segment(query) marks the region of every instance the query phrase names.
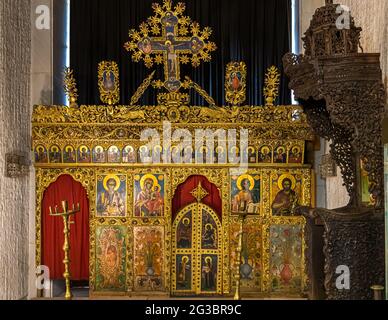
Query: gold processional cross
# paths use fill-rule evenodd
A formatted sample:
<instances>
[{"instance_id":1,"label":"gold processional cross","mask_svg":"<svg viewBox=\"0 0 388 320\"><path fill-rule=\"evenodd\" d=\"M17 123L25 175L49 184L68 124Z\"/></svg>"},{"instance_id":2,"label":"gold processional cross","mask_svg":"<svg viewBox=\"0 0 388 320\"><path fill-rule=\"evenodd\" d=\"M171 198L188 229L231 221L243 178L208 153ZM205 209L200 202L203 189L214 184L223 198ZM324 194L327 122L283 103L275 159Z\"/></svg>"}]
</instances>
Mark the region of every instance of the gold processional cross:
<instances>
[{"instance_id":1,"label":"gold processional cross","mask_svg":"<svg viewBox=\"0 0 388 320\"><path fill-rule=\"evenodd\" d=\"M154 63L159 64L164 64L165 82L157 81L157 88L165 87L170 92L176 92L181 88L182 84L180 80L180 64L186 64L191 61L192 67L198 67L201 60L207 62L211 60L210 52L216 50L216 46L214 43L205 41L210 37L212 30L207 27L201 31L198 23L194 22L187 16L183 16L185 9L185 3L178 3L173 9L171 0L164 0L162 5L154 3L153 8L155 15L151 17L145 22L140 25L140 31L130 30L129 35L131 40L124 45L126 50L132 52L132 58L136 63L143 59L147 68L151 68ZM154 34L153 38L150 34Z\"/></svg>"},{"instance_id":2,"label":"gold processional cross","mask_svg":"<svg viewBox=\"0 0 388 320\"><path fill-rule=\"evenodd\" d=\"M71 217L80 211L80 206L78 203L76 208L73 203L72 210L69 210L68 203L67 201L62 201L62 206L63 212L59 212L56 205L54 209L54 214L51 205L49 208L50 216L57 217L63 217L63 224L64 242L63 247L64 255L64 259L63 261L65 269L63 275L65 279L66 288L65 299L70 300L72 299L72 295L70 285L70 259L69 255L70 251L70 243L69 239L70 229L70 224L74 223L74 221L70 221Z\"/></svg>"}]
</instances>

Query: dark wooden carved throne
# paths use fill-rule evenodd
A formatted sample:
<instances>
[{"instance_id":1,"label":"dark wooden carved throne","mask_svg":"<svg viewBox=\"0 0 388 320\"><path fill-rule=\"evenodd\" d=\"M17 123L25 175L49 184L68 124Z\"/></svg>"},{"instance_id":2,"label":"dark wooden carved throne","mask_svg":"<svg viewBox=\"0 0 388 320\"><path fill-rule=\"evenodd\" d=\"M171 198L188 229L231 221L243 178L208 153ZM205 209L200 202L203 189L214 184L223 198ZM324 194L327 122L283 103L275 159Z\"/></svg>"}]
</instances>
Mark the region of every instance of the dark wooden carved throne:
<instances>
[{"instance_id":1,"label":"dark wooden carved throne","mask_svg":"<svg viewBox=\"0 0 388 320\"><path fill-rule=\"evenodd\" d=\"M385 95L379 59L379 54L364 53L360 45L361 28L357 28L349 12L348 20L343 19L347 13L342 10L331 0L327 0L325 6L317 9L303 40L305 55L286 54L283 59L285 71L290 79L290 87L307 115L309 123L316 134L331 142L331 155L340 169L350 200L346 207L334 210L299 208L300 213L307 218L308 247L306 252L307 266L310 278L310 298L345 299L373 299L372 285L384 285L384 222L383 207L384 203L383 168L382 121L384 113ZM362 204L361 193L361 161L368 173L370 194L373 199L373 206ZM338 266L348 266L350 271L350 290L338 289L336 285ZM317 261L319 247L323 250L324 256L321 273ZM323 226L323 242L316 235L318 220ZM317 288L321 281L324 288L324 297Z\"/></svg>"}]
</instances>

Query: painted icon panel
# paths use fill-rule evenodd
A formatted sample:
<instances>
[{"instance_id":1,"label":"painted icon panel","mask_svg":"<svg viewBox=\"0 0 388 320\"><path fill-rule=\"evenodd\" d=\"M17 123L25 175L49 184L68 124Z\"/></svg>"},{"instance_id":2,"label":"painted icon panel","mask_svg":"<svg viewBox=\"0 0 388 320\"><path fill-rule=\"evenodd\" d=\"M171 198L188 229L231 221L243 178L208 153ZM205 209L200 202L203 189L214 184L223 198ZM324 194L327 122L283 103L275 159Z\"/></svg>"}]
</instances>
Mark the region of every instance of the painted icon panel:
<instances>
[{"instance_id":1,"label":"painted icon panel","mask_svg":"<svg viewBox=\"0 0 388 320\"><path fill-rule=\"evenodd\" d=\"M159 291L163 290L163 277L164 251L164 227L160 226L143 226L134 228L134 266L135 286L135 290L140 291Z\"/></svg>"},{"instance_id":2,"label":"painted icon panel","mask_svg":"<svg viewBox=\"0 0 388 320\"><path fill-rule=\"evenodd\" d=\"M218 247L218 228L215 221L211 215L207 210L203 209L202 212L202 231L201 248L204 249L217 249Z\"/></svg>"},{"instance_id":3,"label":"painted icon panel","mask_svg":"<svg viewBox=\"0 0 388 320\"><path fill-rule=\"evenodd\" d=\"M192 291L192 255L190 254L177 254L176 257L176 289L180 291Z\"/></svg>"},{"instance_id":4,"label":"painted icon panel","mask_svg":"<svg viewBox=\"0 0 388 320\"><path fill-rule=\"evenodd\" d=\"M207 254L202 254L201 257L201 291L204 292L216 292L217 288L217 283L218 261L218 257L217 255Z\"/></svg>"},{"instance_id":5,"label":"painted icon panel","mask_svg":"<svg viewBox=\"0 0 388 320\"><path fill-rule=\"evenodd\" d=\"M237 213L242 212L255 213L260 214L261 188L260 182L261 184L260 175L255 175L246 174L238 176L232 176L231 181L231 199L232 213Z\"/></svg>"},{"instance_id":6,"label":"painted icon panel","mask_svg":"<svg viewBox=\"0 0 388 320\"><path fill-rule=\"evenodd\" d=\"M279 146L275 149L274 156L274 163L286 163L287 161L287 150L285 146Z\"/></svg>"},{"instance_id":7,"label":"painted icon panel","mask_svg":"<svg viewBox=\"0 0 388 320\"><path fill-rule=\"evenodd\" d=\"M192 242L192 212L190 211L185 214L185 215L178 224L176 232L177 236L177 248L180 249L187 249L192 248L193 243Z\"/></svg>"},{"instance_id":8,"label":"painted icon panel","mask_svg":"<svg viewBox=\"0 0 388 320\"><path fill-rule=\"evenodd\" d=\"M121 153L120 149L116 146L111 146L108 150L107 154L108 162L111 163L119 163L120 161L120 157Z\"/></svg>"},{"instance_id":9,"label":"painted icon panel","mask_svg":"<svg viewBox=\"0 0 388 320\"><path fill-rule=\"evenodd\" d=\"M156 217L164 215L165 193L165 182L164 175L160 174L142 174L140 175L135 175L134 184L134 215L137 217Z\"/></svg>"},{"instance_id":10,"label":"painted icon panel","mask_svg":"<svg viewBox=\"0 0 388 320\"><path fill-rule=\"evenodd\" d=\"M126 216L126 200L127 194L126 179L126 175L106 174L108 175L97 175L97 197L96 201L97 205L97 216L102 217L122 217Z\"/></svg>"},{"instance_id":11,"label":"painted icon panel","mask_svg":"<svg viewBox=\"0 0 388 320\"><path fill-rule=\"evenodd\" d=\"M303 281L302 277L303 273L302 262L302 227L298 225L272 225L270 228L270 267L272 292L300 292L302 289Z\"/></svg>"},{"instance_id":12,"label":"painted icon panel","mask_svg":"<svg viewBox=\"0 0 388 320\"><path fill-rule=\"evenodd\" d=\"M93 156L92 156L94 164L95 163L105 163L106 161L106 153L103 147L101 146L96 146L93 150Z\"/></svg>"},{"instance_id":13,"label":"painted icon panel","mask_svg":"<svg viewBox=\"0 0 388 320\"><path fill-rule=\"evenodd\" d=\"M35 148L35 162L38 163L47 163L48 161L47 149L44 146L40 145Z\"/></svg>"},{"instance_id":14,"label":"painted icon panel","mask_svg":"<svg viewBox=\"0 0 388 320\"><path fill-rule=\"evenodd\" d=\"M294 146L290 149L289 153L288 160L289 163L298 164L302 164L303 162L303 153L302 149L298 146Z\"/></svg>"},{"instance_id":15,"label":"painted icon panel","mask_svg":"<svg viewBox=\"0 0 388 320\"><path fill-rule=\"evenodd\" d=\"M276 178L272 183L272 191L271 193L273 198L271 207L273 216L291 216L295 214L295 208L299 205L300 201L301 187L301 180L294 175L287 173Z\"/></svg>"},{"instance_id":16,"label":"painted icon panel","mask_svg":"<svg viewBox=\"0 0 388 320\"><path fill-rule=\"evenodd\" d=\"M87 146L83 145L78 148L78 153L77 155L79 164L80 163L90 163L91 161L91 157L90 150Z\"/></svg>"},{"instance_id":17,"label":"painted icon panel","mask_svg":"<svg viewBox=\"0 0 388 320\"><path fill-rule=\"evenodd\" d=\"M58 145L54 145L50 147L49 158L50 163L61 163L62 161L62 154L61 150Z\"/></svg>"},{"instance_id":18,"label":"painted icon panel","mask_svg":"<svg viewBox=\"0 0 388 320\"><path fill-rule=\"evenodd\" d=\"M76 163L76 152L73 146L69 145L65 147L63 153L63 159L64 163Z\"/></svg>"},{"instance_id":19,"label":"painted icon panel","mask_svg":"<svg viewBox=\"0 0 388 320\"><path fill-rule=\"evenodd\" d=\"M122 162L125 163L136 163L137 161L137 153L133 146L125 146L122 152Z\"/></svg>"},{"instance_id":20,"label":"painted icon panel","mask_svg":"<svg viewBox=\"0 0 388 320\"><path fill-rule=\"evenodd\" d=\"M126 243L125 238L127 230L125 226L98 226L96 229L96 290L99 291L105 290L106 291L125 291L126 275Z\"/></svg>"},{"instance_id":21,"label":"painted icon panel","mask_svg":"<svg viewBox=\"0 0 388 320\"><path fill-rule=\"evenodd\" d=\"M258 162L261 163L272 163L273 153L272 151L272 147L268 146L263 146L259 149L258 158Z\"/></svg>"}]
</instances>

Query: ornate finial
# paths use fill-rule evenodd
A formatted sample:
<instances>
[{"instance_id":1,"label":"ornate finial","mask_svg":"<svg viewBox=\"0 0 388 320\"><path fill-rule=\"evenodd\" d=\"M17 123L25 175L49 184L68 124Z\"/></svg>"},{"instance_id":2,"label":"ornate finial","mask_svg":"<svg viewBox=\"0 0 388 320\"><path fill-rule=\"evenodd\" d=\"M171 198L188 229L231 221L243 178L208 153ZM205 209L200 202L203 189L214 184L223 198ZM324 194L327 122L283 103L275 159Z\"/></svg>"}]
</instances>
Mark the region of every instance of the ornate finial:
<instances>
[{"instance_id":1,"label":"ornate finial","mask_svg":"<svg viewBox=\"0 0 388 320\"><path fill-rule=\"evenodd\" d=\"M70 108L71 107L76 107L77 105L78 92L77 87L76 81L74 77L73 70L67 67L66 67L64 71L64 91L67 96Z\"/></svg>"},{"instance_id":2,"label":"ornate finial","mask_svg":"<svg viewBox=\"0 0 388 320\"><path fill-rule=\"evenodd\" d=\"M198 186L196 188L192 190L191 194L196 198L197 202L201 202L203 198L204 198L209 194L202 186L201 182L199 182Z\"/></svg>"},{"instance_id":3,"label":"ornate finial","mask_svg":"<svg viewBox=\"0 0 388 320\"><path fill-rule=\"evenodd\" d=\"M265 105L268 106L274 106L274 103L279 94L279 90L280 78L281 74L276 66L271 66L271 67L267 69L267 72L265 76L265 85L264 89Z\"/></svg>"},{"instance_id":4,"label":"ornate finial","mask_svg":"<svg viewBox=\"0 0 388 320\"><path fill-rule=\"evenodd\" d=\"M184 3L180 2L174 7L171 0L164 0L162 5L156 2L152 6L155 15L148 18L147 22L143 22L140 26L138 30L133 29L129 31L130 40L123 46L126 50L132 53L132 60L136 62L143 60L147 68L151 68L155 64L164 64L165 80L162 85L170 92L176 92L181 88L182 84L180 78L180 64L188 64L190 61L193 67L198 67L201 62L211 62L211 52L216 50L215 43L208 41L212 32L211 28L206 27L202 30L197 22L193 22L190 17L184 15L186 7Z\"/></svg>"},{"instance_id":5,"label":"ornate finial","mask_svg":"<svg viewBox=\"0 0 388 320\"><path fill-rule=\"evenodd\" d=\"M350 14L350 12L346 12L348 16L346 20L342 19L343 10L338 10L337 5L330 0L326 0L325 4L326 5L317 9L303 38L302 38L305 50L305 56L314 59L318 57L331 56L340 56L358 53L359 48L362 52L363 50L360 43L360 38L362 29L356 26L354 19Z\"/></svg>"}]
</instances>

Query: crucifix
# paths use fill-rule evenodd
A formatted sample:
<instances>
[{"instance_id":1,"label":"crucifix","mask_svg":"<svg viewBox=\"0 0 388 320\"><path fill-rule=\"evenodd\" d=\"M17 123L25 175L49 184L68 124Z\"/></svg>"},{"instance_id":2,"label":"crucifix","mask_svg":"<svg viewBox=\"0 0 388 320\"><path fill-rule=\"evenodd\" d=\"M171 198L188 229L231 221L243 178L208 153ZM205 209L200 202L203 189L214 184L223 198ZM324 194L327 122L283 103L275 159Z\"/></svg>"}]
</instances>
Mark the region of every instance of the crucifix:
<instances>
[{"instance_id":1,"label":"crucifix","mask_svg":"<svg viewBox=\"0 0 388 320\"><path fill-rule=\"evenodd\" d=\"M162 53L164 58L164 68L165 78L164 87L171 92L177 92L181 86L180 75L179 54L198 54L206 46L203 40L196 36L188 37L177 37L179 19L173 12L167 11L161 20L161 23L163 27L163 33L162 37L145 37L137 43L137 48L146 55L154 53Z\"/></svg>"},{"instance_id":2,"label":"crucifix","mask_svg":"<svg viewBox=\"0 0 388 320\"><path fill-rule=\"evenodd\" d=\"M78 202L77 207L73 206L72 210L69 210L67 201L62 201L63 212L58 212L57 206L54 207L54 214L50 205L49 210L50 216L57 217L63 217L64 230L63 228L64 238L63 250L64 252L64 259L63 261L65 268L63 275L65 279L66 287L65 300L72 300L72 295L70 287L70 260L69 256L70 246L69 238L70 230L70 224L74 223L74 221L70 221L70 216L74 215L80 211L80 206Z\"/></svg>"}]
</instances>

